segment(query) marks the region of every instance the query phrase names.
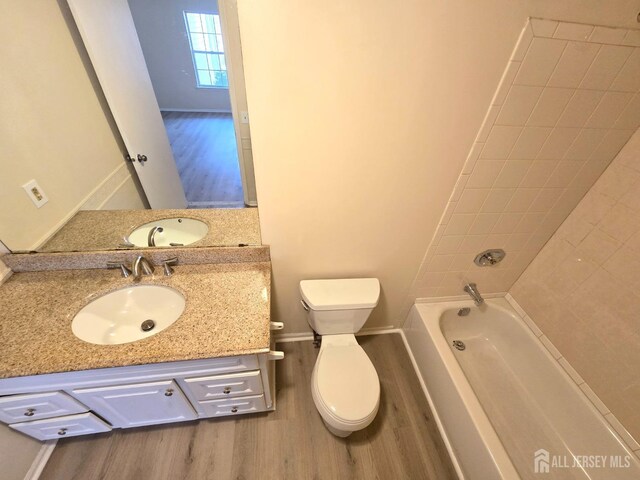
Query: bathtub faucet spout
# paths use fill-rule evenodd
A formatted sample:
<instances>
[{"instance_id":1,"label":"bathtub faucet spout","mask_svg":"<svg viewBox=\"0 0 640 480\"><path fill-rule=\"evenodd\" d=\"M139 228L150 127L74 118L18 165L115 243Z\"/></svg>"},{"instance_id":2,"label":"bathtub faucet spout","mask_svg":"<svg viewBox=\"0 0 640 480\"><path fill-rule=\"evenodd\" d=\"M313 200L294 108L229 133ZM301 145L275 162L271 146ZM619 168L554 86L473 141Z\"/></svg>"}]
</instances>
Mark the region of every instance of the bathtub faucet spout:
<instances>
[{"instance_id":1,"label":"bathtub faucet spout","mask_svg":"<svg viewBox=\"0 0 640 480\"><path fill-rule=\"evenodd\" d=\"M478 289L476 284L474 283L470 283L464 286L464 291L470 295L474 302L476 306L481 306L484 302L484 300Z\"/></svg>"}]
</instances>

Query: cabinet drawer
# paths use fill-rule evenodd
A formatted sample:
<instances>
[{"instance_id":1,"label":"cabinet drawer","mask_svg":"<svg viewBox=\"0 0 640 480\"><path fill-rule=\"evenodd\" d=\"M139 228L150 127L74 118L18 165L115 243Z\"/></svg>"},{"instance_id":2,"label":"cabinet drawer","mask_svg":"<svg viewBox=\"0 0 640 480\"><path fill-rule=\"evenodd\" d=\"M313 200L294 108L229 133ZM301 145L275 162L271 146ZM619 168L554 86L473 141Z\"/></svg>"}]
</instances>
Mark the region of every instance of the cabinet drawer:
<instances>
[{"instance_id":1,"label":"cabinet drawer","mask_svg":"<svg viewBox=\"0 0 640 480\"><path fill-rule=\"evenodd\" d=\"M85 412L89 410L84 405L63 392L47 392L45 393L29 394L0 397L0 421L10 424L20 422L42 419Z\"/></svg>"},{"instance_id":2,"label":"cabinet drawer","mask_svg":"<svg viewBox=\"0 0 640 480\"><path fill-rule=\"evenodd\" d=\"M189 378L185 379L186 383L196 399L200 401L229 397L255 395L263 393L263 389L261 377L259 370L253 371L203 377Z\"/></svg>"},{"instance_id":3,"label":"cabinet drawer","mask_svg":"<svg viewBox=\"0 0 640 480\"><path fill-rule=\"evenodd\" d=\"M256 396L239 397L226 399L202 401L199 404L205 412L205 416L209 417L214 416L221 416L257 412L266 410L266 405L264 399L264 395L254 395Z\"/></svg>"},{"instance_id":4,"label":"cabinet drawer","mask_svg":"<svg viewBox=\"0 0 640 480\"><path fill-rule=\"evenodd\" d=\"M73 415L11 424L10 427L40 440L45 440L69 437L110 431L111 427L106 423L91 413L82 413Z\"/></svg>"}]
</instances>

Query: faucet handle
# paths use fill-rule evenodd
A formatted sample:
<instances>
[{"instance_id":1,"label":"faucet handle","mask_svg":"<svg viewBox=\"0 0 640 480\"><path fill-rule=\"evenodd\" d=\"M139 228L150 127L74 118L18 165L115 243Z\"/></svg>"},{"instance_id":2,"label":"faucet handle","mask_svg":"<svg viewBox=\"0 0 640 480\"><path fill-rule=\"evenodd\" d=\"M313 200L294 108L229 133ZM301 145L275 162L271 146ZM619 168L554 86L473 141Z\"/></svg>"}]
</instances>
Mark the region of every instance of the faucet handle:
<instances>
[{"instance_id":1,"label":"faucet handle","mask_svg":"<svg viewBox=\"0 0 640 480\"><path fill-rule=\"evenodd\" d=\"M170 267L174 266L178 264L178 257L172 257L162 261L163 268L165 277L166 276L171 276L174 272L173 268Z\"/></svg>"},{"instance_id":2,"label":"faucet handle","mask_svg":"<svg viewBox=\"0 0 640 480\"><path fill-rule=\"evenodd\" d=\"M123 262L117 261L108 261L107 264L107 268L110 269L120 269L122 277L125 278L129 277L131 273L132 273L130 269L125 266Z\"/></svg>"}]
</instances>

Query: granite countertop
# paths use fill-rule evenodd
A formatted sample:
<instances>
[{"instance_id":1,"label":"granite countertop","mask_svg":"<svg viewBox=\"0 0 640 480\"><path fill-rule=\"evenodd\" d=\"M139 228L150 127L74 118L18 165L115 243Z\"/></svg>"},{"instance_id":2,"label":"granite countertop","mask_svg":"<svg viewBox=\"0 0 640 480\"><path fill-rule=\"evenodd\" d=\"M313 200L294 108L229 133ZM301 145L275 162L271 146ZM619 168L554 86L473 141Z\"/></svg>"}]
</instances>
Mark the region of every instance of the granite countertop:
<instances>
[{"instance_id":1,"label":"granite countertop","mask_svg":"<svg viewBox=\"0 0 640 480\"><path fill-rule=\"evenodd\" d=\"M166 278L158 267L154 276L143 276L139 284L167 285L179 290L186 298L186 307L181 317L171 326L155 335L139 341L120 345L96 345L85 342L74 336L71 329L72 319L79 310L93 299L111 291L134 285L132 277L122 278L118 270L95 269L47 271L16 273L0 287L0 344L2 348L0 359L0 378L195 359L262 353L268 352L270 345L270 262L185 265L175 267L175 274Z\"/></svg>"},{"instance_id":2,"label":"granite countertop","mask_svg":"<svg viewBox=\"0 0 640 480\"><path fill-rule=\"evenodd\" d=\"M136 228L145 223L168 218L191 218L203 221L209 226L209 230L203 239L188 245L189 247L216 246L260 245L261 241L258 212L258 208L244 208L240 209L193 209L137 210L80 211L48 241L37 250L41 252L54 252L108 250L116 249L123 241L123 237L128 235Z\"/></svg>"}]
</instances>

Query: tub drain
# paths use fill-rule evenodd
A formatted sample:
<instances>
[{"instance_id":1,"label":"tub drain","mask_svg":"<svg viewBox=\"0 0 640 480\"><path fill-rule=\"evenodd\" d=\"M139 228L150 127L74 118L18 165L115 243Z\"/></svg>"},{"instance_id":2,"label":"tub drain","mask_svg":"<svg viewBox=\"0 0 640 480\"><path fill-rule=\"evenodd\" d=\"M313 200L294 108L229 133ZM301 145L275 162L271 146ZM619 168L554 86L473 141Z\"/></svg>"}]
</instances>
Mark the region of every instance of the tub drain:
<instances>
[{"instance_id":1,"label":"tub drain","mask_svg":"<svg viewBox=\"0 0 640 480\"><path fill-rule=\"evenodd\" d=\"M452 343L455 348L460 351L464 351L466 347L464 342L459 340L454 340Z\"/></svg>"}]
</instances>

